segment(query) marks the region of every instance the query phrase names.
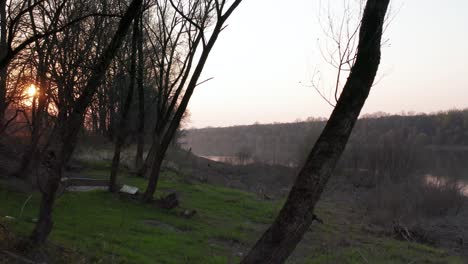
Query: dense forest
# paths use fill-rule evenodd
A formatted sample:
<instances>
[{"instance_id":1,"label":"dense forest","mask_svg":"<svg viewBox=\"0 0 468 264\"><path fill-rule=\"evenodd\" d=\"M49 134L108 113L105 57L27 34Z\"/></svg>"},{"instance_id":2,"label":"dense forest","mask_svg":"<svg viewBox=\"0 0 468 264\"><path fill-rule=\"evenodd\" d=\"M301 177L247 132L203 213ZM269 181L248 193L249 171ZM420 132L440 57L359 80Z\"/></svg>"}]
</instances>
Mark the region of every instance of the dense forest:
<instances>
[{"instance_id":1,"label":"dense forest","mask_svg":"<svg viewBox=\"0 0 468 264\"><path fill-rule=\"evenodd\" d=\"M293 166L299 165L305 157L307 150L306 146L314 143L325 125L326 120L310 118L305 121L290 123L260 124L219 128L211 128L191 129L186 131L186 135L181 141L187 149L191 149L195 154L203 156L237 156L241 152L247 150L253 159L260 162ZM388 144L394 144L402 146L416 145L420 147L437 150L466 150L468 146L468 110L451 110L451 111L429 114L393 115L382 113L366 115L359 119L351 135L347 148L349 152L357 148L363 151L363 149Z\"/></svg>"},{"instance_id":2,"label":"dense forest","mask_svg":"<svg viewBox=\"0 0 468 264\"><path fill-rule=\"evenodd\" d=\"M153 1L134 0L130 1L71 1L65 0L7 1L1 0L0 5L0 135L1 145L6 145L7 153L17 151L14 161L4 162L6 172L2 176L15 178L40 189L41 203L37 223L31 234L31 243L38 245L45 244L54 225L52 213L63 175L63 170L70 161L83 134L97 136L102 141L109 139L113 145L113 154L108 183L109 192L117 192L120 188L118 175L121 162L122 150L131 137L136 146L133 167L138 174L147 178L148 182L145 193L139 200L149 203L153 201L163 161L170 144L177 135L177 131L184 118L186 109L209 55L228 19L242 1ZM144 159L145 141L148 154Z\"/></svg>"}]
</instances>

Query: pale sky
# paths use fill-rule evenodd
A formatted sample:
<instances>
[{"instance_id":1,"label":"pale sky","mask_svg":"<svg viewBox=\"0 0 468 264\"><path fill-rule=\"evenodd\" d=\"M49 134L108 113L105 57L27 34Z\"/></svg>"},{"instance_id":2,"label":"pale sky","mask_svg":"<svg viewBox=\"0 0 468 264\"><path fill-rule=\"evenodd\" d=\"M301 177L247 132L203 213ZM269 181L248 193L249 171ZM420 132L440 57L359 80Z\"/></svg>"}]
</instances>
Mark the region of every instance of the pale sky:
<instances>
[{"instance_id":1,"label":"pale sky","mask_svg":"<svg viewBox=\"0 0 468 264\"><path fill-rule=\"evenodd\" d=\"M310 116L319 116L328 117L332 109L317 93L313 88L305 85L310 82L314 69L321 69L324 63L318 45L317 39L323 39L323 32L318 22L319 0L244 0L236 11L228 21L229 26L222 33L211 54L205 67L202 80L211 77L215 78L195 89L189 107L191 114L189 127L226 126L255 123L291 122L299 118L304 119ZM382 59L379 72L383 79L373 88L362 113L371 113L379 111L398 113L402 111L429 112L468 107L468 0L393 0L392 6L395 16L384 36L390 43L382 49Z\"/></svg>"}]
</instances>

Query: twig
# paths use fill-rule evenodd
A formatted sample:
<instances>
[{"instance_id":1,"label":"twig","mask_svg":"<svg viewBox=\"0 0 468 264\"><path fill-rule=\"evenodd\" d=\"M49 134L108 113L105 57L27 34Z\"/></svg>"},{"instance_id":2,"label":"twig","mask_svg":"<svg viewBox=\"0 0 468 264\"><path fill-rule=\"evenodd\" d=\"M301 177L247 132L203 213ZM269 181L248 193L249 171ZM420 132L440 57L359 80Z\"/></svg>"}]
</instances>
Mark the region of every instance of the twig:
<instances>
[{"instance_id":1,"label":"twig","mask_svg":"<svg viewBox=\"0 0 468 264\"><path fill-rule=\"evenodd\" d=\"M358 248L357 251L361 257L364 261L365 263L369 263L369 262L364 256Z\"/></svg>"},{"instance_id":2,"label":"twig","mask_svg":"<svg viewBox=\"0 0 468 264\"><path fill-rule=\"evenodd\" d=\"M30 195L29 196L23 204L18 218L20 219L22 217L24 210L24 209L26 205L32 197L32 194Z\"/></svg>"},{"instance_id":3,"label":"twig","mask_svg":"<svg viewBox=\"0 0 468 264\"><path fill-rule=\"evenodd\" d=\"M215 78L213 77L211 77L207 79L200 82L201 83L196 84L196 86L198 86L211 80Z\"/></svg>"}]
</instances>

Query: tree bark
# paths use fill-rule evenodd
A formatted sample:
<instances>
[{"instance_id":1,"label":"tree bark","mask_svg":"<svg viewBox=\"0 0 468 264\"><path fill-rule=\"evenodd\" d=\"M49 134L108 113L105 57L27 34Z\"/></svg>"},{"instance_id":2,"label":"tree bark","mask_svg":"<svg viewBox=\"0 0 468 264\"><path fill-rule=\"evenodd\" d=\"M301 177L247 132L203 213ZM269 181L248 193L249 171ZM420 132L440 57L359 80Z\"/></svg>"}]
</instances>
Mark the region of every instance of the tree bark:
<instances>
[{"instance_id":1,"label":"tree bark","mask_svg":"<svg viewBox=\"0 0 468 264\"><path fill-rule=\"evenodd\" d=\"M132 40L131 49L132 51L130 60L131 60L130 72L129 76L130 78L130 82L125 102L122 109L121 115L121 119L119 125L117 139L115 143L115 147L114 156L112 162L111 171L108 188L111 193L117 191L117 176L120 163L120 159L121 149L124 143L127 136L127 130L128 116L129 114L134 91L135 83L136 67L137 45L138 27L139 23L138 19L135 19L133 24L134 24Z\"/></svg>"},{"instance_id":2,"label":"tree bark","mask_svg":"<svg viewBox=\"0 0 468 264\"><path fill-rule=\"evenodd\" d=\"M45 62L39 58L40 62L38 66L38 74L39 84L37 93L38 95L38 105L37 110L35 114L33 113L35 117L32 123L32 129L31 140L30 145L24 154L23 153L22 161L18 170L15 174L19 177L25 179L29 175L30 171L37 167L37 165L39 158L39 145L41 137L41 133L43 130L43 125L46 113L46 102L47 98L46 93L47 85L46 78Z\"/></svg>"},{"instance_id":3,"label":"tree bark","mask_svg":"<svg viewBox=\"0 0 468 264\"><path fill-rule=\"evenodd\" d=\"M2 60L6 57L7 53L7 23L6 4L6 0L0 0L0 60ZM7 66L3 67L0 67L0 132L4 131L5 119L5 113L7 106L6 98L7 80Z\"/></svg>"},{"instance_id":4,"label":"tree bark","mask_svg":"<svg viewBox=\"0 0 468 264\"><path fill-rule=\"evenodd\" d=\"M148 184L144 194L142 198L142 202L147 203L151 202L153 199L154 194L157 188L157 186L159 179L161 167L164 157L165 151L156 148L154 151L155 152L151 155L154 155L152 160L151 158L151 162L146 169L145 174L146 178L148 178ZM161 146L158 143L157 147Z\"/></svg>"},{"instance_id":5,"label":"tree bark","mask_svg":"<svg viewBox=\"0 0 468 264\"><path fill-rule=\"evenodd\" d=\"M0 69L0 132L1 134L5 130L7 125L5 119L5 115L7 107L8 109L8 104L6 96L7 84L7 75L8 77L7 71L7 67L3 67L5 68Z\"/></svg>"},{"instance_id":6,"label":"tree bark","mask_svg":"<svg viewBox=\"0 0 468 264\"><path fill-rule=\"evenodd\" d=\"M85 112L91 101L101 80L105 74L115 54L120 47L129 28L133 19L137 16L139 10L142 4L142 0L133 0L119 23L118 28L109 44L91 71L91 75L81 95L74 104L73 110L66 119L59 119L56 128L52 134L52 141L48 149L44 158L43 163L49 169L44 188L42 188L42 194L39 218L34 230L31 235L31 240L40 246L45 242L53 227L52 214L56 192L60 182L62 169L66 162L70 157L73 152L76 142L78 134L83 122Z\"/></svg>"},{"instance_id":7,"label":"tree bark","mask_svg":"<svg viewBox=\"0 0 468 264\"><path fill-rule=\"evenodd\" d=\"M41 190L42 194L40 206L39 211L39 219L31 235L31 241L38 245L42 245L46 241L48 236L52 230L53 226L52 212L58 187L59 187L61 176L61 168L57 166L53 166L53 163L57 162L54 152L49 152L49 155L47 155L47 160L45 160L46 165L48 170L48 177L46 186ZM39 188L43 188L40 185Z\"/></svg>"},{"instance_id":8,"label":"tree bark","mask_svg":"<svg viewBox=\"0 0 468 264\"><path fill-rule=\"evenodd\" d=\"M368 0L363 15L360 31L356 62L351 71L342 93L333 112L322 133L310 153L304 166L299 173L285 204L274 222L257 242L241 263L246 264L272 264L283 263L288 258L309 228L314 218L314 208L345 147L351 132L372 86L380 61L380 47L383 24L389 0Z\"/></svg>"},{"instance_id":9,"label":"tree bark","mask_svg":"<svg viewBox=\"0 0 468 264\"><path fill-rule=\"evenodd\" d=\"M144 69L143 46L143 40L142 27L143 13L141 15L139 23L140 23L138 35L138 75L137 79L138 93L138 114L137 137L137 148L135 160L135 166L136 170L140 170L143 164L144 139L145 119L145 115L144 88L143 84L144 80Z\"/></svg>"},{"instance_id":10,"label":"tree bark","mask_svg":"<svg viewBox=\"0 0 468 264\"><path fill-rule=\"evenodd\" d=\"M107 136L107 119L109 106L108 101L106 95L106 84L100 86L100 90L98 93L98 101L99 103L97 108L98 108L97 112L98 118L98 133L103 136Z\"/></svg>"}]
</instances>

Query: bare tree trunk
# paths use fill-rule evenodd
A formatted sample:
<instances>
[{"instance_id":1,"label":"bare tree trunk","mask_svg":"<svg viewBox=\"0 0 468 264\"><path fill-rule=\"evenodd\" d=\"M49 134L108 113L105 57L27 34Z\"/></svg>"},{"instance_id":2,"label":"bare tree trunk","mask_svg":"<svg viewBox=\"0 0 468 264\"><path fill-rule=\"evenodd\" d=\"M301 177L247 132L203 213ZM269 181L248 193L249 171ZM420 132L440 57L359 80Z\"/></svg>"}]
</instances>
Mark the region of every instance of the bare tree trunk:
<instances>
[{"instance_id":1,"label":"bare tree trunk","mask_svg":"<svg viewBox=\"0 0 468 264\"><path fill-rule=\"evenodd\" d=\"M132 52L130 60L131 60L130 73L130 83L126 99L122 109L121 115L121 119L119 125L117 139L115 145L114 157L113 157L109 182L109 191L113 192L117 191L117 176L120 163L120 159L121 149L124 143L127 136L127 129L128 117L130 110L131 104L133 97L135 83L136 67L137 46L138 28L139 23L138 19L135 18L133 31L132 42L131 46Z\"/></svg>"},{"instance_id":2,"label":"bare tree trunk","mask_svg":"<svg viewBox=\"0 0 468 264\"><path fill-rule=\"evenodd\" d=\"M6 4L6 0L0 0L0 61L6 56L7 52L7 23ZM5 120L5 113L7 106L6 98L7 78L7 67L1 67L0 70L0 132L4 130Z\"/></svg>"},{"instance_id":3,"label":"bare tree trunk","mask_svg":"<svg viewBox=\"0 0 468 264\"><path fill-rule=\"evenodd\" d=\"M137 148L135 162L135 167L137 171L142 167L143 163L144 139L145 117L144 86L143 88L144 70L143 45L143 41L142 26L143 15L141 15L139 23L140 23L139 29L138 40L138 75L137 79L138 93L138 114L137 137Z\"/></svg>"},{"instance_id":4,"label":"bare tree trunk","mask_svg":"<svg viewBox=\"0 0 468 264\"><path fill-rule=\"evenodd\" d=\"M98 117L98 134L103 135L101 136L106 136L107 132L107 116L109 108L108 102L106 96L106 86L105 84L100 86L100 90L98 93L98 103L99 101L97 113Z\"/></svg>"},{"instance_id":5,"label":"bare tree trunk","mask_svg":"<svg viewBox=\"0 0 468 264\"><path fill-rule=\"evenodd\" d=\"M4 131L6 128L6 124L5 117L5 113L8 106L6 95L7 83L7 67L3 67L5 68L0 69L0 133Z\"/></svg>"},{"instance_id":6,"label":"bare tree trunk","mask_svg":"<svg viewBox=\"0 0 468 264\"><path fill-rule=\"evenodd\" d=\"M223 16L222 9L217 9L217 21L209 40L203 44L203 48L198 62L191 77L186 90L179 105L176 109L172 120L168 121L169 119L165 117L157 117L164 119L161 121L160 130L157 126L157 133L161 135L161 141L154 141L153 144L159 144L155 149L154 159L150 168L146 173L149 175L149 181L143 197L143 202L147 202L151 201L154 195L159 177L162 162L169 145L175 134L185 112L191 97L198 83L199 78L202 72L210 53L216 42L223 28L223 25L232 13L238 6L242 0L235 0Z\"/></svg>"},{"instance_id":7,"label":"bare tree trunk","mask_svg":"<svg viewBox=\"0 0 468 264\"><path fill-rule=\"evenodd\" d=\"M91 113L91 128L92 126L91 132L94 134L98 134L99 132L99 126L98 124L99 120L98 111L98 107L94 105L91 105L90 109Z\"/></svg>"},{"instance_id":8,"label":"bare tree trunk","mask_svg":"<svg viewBox=\"0 0 468 264\"><path fill-rule=\"evenodd\" d=\"M117 190L117 177L120 161L121 152L121 148L123 144L123 140L121 136L118 136L114 148L114 153L112 161L110 177L109 179L108 190L111 192L116 192ZM119 134L121 133L120 131Z\"/></svg>"},{"instance_id":9,"label":"bare tree trunk","mask_svg":"<svg viewBox=\"0 0 468 264\"><path fill-rule=\"evenodd\" d=\"M356 62L351 72L336 106L327 124L308 157L306 163L299 174L284 206L274 222L258 241L241 263L246 264L259 264L264 263L272 264L283 263L293 251L305 233L309 229L314 217L314 209L335 167L337 162L345 147L351 132L372 86L380 61L380 47L383 24L389 0L368 0L363 15Z\"/></svg>"},{"instance_id":10,"label":"bare tree trunk","mask_svg":"<svg viewBox=\"0 0 468 264\"><path fill-rule=\"evenodd\" d=\"M31 235L31 241L39 245L43 244L52 230L53 226L52 213L55 200L56 193L59 186L60 181L61 177L61 169L57 166L49 167L47 182L46 186L42 190L41 188L42 195L39 211L39 219ZM57 162L55 155L50 152L45 162L51 165L55 162ZM42 188L42 186L38 187Z\"/></svg>"},{"instance_id":11,"label":"bare tree trunk","mask_svg":"<svg viewBox=\"0 0 468 264\"><path fill-rule=\"evenodd\" d=\"M110 141L114 141L115 137L115 133L116 105L116 93L113 88L108 88L109 90L108 94L109 106L109 120L107 128L106 135ZM118 69L114 69L114 72L118 72ZM114 80L117 76L113 76ZM111 83L108 85L113 86Z\"/></svg>"},{"instance_id":12,"label":"bare tree trunk","mask_svg":"<svg viewBox=\"0 0 468 264\"><path fill-rule=\"evenodd\" d=\"M73 110L66 119L58 120L57 126L51 137L52 141L47 151L47 155L43 161L44 165L49 168L49 173L42 191L42 195L39 218L31 237L32 241L40 245L45 242L52 229L53 224L52 219L52 210L54 205L56 192L61 179L61 172L63 167L73 152L76 142L78 134L83 122L85 112L91 101L116 52L120 47L130 26L132 21L137 15L142 4L142 0L133 0L119 23L118 28L109 44L94 66L89 79L80 97L76 100Z\"/></svg>"},{"instance_id":13,"label":"bare tree trunk","mask_svg":"<svg viewBox=\"0 0 468 264\"><path fill-rule=\"evenodd\" d=\"M144 172L143 176L148 179L148 184L144 194L142 198L142 202L152 202L154 194L157 188L157 184L159 180L160 172L161 168L168 145L164 149L164 144L161 142L162 138L159 131L154 134L153 142L143 166Z\"/></svg>"},{"instance_id":14,"label":"bare tree trunk","mask_svg":"<svg viewBox=\"0 0 468 264\"><path fill-rule=\"evenodd\" d=\"M164 157L165 152L160 149L155 149L154 154L153 152L154 158L151 160L152 162L147 168L145 173L148 174L147 177L149 179L147 188L142 198L142 202L146 202L147 203L152 201L153 199L154 194L157 188L157 182L158 184L161 168L161 167Z\"/></svg>"},{"instance_id":15,"label":"bare tree trunk","mask_svg":"<svg viewBox=\"0 0 468 264\"><path fill-rule=\"evenodd\" d=\"M22 161L18 170L15 174L19 177L25 179L29 174L32 169L37 167L39 159L39 144L41 137L41 132L43 132L43 124L46 112L46 102L47 98L46 93L46 89L47 84L46 79L46 69L45 62L40 58L40 63L38 67L38 73L39 85L37 95L38 93L38 105L35 117L32 123L32 128L31 141L30 145L24 154L23 153Z\"/></svg>"},{"instance_id":16,"label":"bare tree trunk","mask_svg":"<svg viewBox=\"0 0 468 264\"><path fill-rule=\"evenodd\" d=\"M208 44L204 49L190 81L186 92L173 118L170 123L168 128L162 136L160 135L164 130L164 125L156 125L156 136L146 160L143 173L149 177L148 184L142 199L143 202L150 202L153 198L159 178L161 166L166 152L173 137L179 125L195 87L201 74L210 52L220 32L222 24L216 27Z\"/></svg>"},{"instance_id":17,"label":"bare tree trunk","mask_svg":"<svg viewBox=\"0 0 468 264\"><path fill-rule=\"evenodd\" d=\"M138 176L142 177L146 177L148 176L146 173L148 169L151 165L151 163L153 160L155 156L156 150L157 145L153 143L148 151L148 152L144 161L140 167L138 169L137 167L137 172Z\"/></svg>"}]
</instances>

